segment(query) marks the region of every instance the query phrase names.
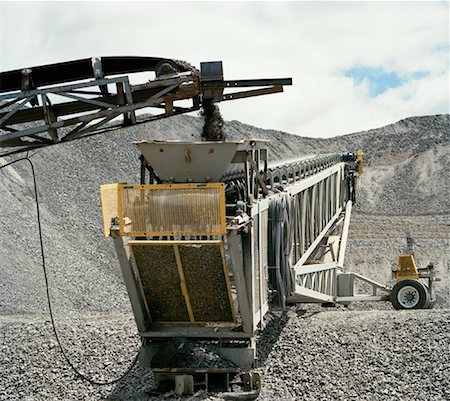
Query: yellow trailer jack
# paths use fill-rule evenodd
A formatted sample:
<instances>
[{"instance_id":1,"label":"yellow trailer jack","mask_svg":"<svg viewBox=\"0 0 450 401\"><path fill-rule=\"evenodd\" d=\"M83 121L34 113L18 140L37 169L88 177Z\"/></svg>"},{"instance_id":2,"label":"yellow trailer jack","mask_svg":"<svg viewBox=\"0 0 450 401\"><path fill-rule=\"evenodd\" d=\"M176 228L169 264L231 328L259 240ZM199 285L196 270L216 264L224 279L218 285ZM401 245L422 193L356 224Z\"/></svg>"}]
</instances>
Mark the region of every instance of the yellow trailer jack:
<instances>
[{"instance_id":1,"label":"yellow trailer jack","mask_svg":"<svg viewBox=\"0 0 450 401\"><path fill-rule=\"evenodd\" d=\"M390 294L390 300L395 309L432 309L436 301L436 298L433 287L433 282L439 280L435 278L434 266L431 262L425 268L417 268L413 253L413 239L407 235L407 249L404 254L399 256L397 269L392 271L396 282ZM419 279L427 279L429 284L426 284Z\"/></svg>"}]
</instances>

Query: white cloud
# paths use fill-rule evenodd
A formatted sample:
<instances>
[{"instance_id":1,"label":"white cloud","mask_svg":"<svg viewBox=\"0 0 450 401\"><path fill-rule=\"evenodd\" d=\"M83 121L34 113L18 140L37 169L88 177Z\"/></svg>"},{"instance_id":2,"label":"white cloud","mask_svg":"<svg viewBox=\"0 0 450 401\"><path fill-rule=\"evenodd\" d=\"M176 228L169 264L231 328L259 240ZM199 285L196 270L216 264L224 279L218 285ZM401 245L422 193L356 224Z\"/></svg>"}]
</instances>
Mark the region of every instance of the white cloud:
<instances>
[{"instance_id":1,"label":"white cloud","mask_svg":"<svg viewBox=\"0 0 450 401\"><path fill-rule=\"evenodd\" d=\"M200 61L223 60L226 79L277 77L294 77L294 86L285 88L284 94L223 103L221 109L225 119L235 119L258 126L277 129L310 136L328 136L372 128L414 115L449 113L449 4L445 2L264 2L199 2L139 2L48 2L18 3L0 2L1 48L0 68L5 70L99 55L139 55L173 57L186 60L198 66ZM379 67L401 74L424 71L428 76L387 91L373 99L368 98L366 88L341 74L356 65Z\"/></svg>"}]
</instances>

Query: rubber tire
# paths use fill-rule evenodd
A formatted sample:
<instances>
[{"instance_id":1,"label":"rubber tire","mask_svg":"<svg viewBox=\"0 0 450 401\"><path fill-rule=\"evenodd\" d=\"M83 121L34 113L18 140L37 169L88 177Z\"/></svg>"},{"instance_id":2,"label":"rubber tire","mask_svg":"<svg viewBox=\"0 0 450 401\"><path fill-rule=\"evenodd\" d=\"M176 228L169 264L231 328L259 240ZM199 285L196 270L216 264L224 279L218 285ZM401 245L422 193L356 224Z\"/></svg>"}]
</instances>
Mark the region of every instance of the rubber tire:
<instances>
[{"instance_id":1,"label":"rubber tire","mask_svg":"<svg viewBox=\"0 0 450 401\"><path fill-rule=\"evenodd\" d=\"M426 292L426 297L427 295L425 306L421 309L430 309L431 299L431 294L428 286L421 281L417 281L425 288ZM432 306L431 307L432 309Z\"/></svg>"},{"instance_id":2,"label":"rubber tire","mask_svg":"<svg viewBox=\"0 0 450 401\"><path fill-rule=\"evenodd\" d=\"M398 310L407 309L405 310L414 309L425 309L429 307L430 301L430 295L427 286L421 282L417 280L413 279L405 279L397 283L393 288L390 295L390 300L394 308ZM400 290L406 286L412 286L418 291L419 295L419 300L417 304L410 308L406 308L400 304L397 298Z\"/></svg>"}]
</instances>

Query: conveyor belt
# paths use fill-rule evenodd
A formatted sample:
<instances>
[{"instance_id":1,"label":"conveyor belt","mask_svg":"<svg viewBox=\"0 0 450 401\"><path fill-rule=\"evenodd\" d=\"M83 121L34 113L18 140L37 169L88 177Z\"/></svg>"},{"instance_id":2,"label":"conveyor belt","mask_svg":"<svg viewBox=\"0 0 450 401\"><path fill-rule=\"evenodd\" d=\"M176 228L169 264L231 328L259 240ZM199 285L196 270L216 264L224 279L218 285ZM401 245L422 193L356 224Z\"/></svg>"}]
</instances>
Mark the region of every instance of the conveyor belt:
<instances>
[{"instance_id":1,"label":"conveyor belt","mask_svg":"<svg viewBox=\"0 0 450 401\"><path fill-rule=\"evenodd\" d=\"M84 59L27 68L31 71L33 82L35 87L77 81L94 77L92 62L91 58ZM134 73L148 71L154 71L159 63L166 61L176 65L180 72L187 71L197 71L194 67L184 61L155 57L100 57L104 77L105 76ZM25 69L19 69L0 73L0 93L3 92L22 90L22 71Z\"/></svg>"},{"instance_id":2,"label":"conveyor belt","mask_svg":"<svg viewBox=\"0 0 450 401\"><path fill-rule=\"evenodd\" d=\"M272 187L286 183L290 183L295 182L301 179L314 174L342 161L342 153L335 153L317 156L301 157L297 160L293 159L287 161L275 162L269 165L267 171L266 184ZM231 182L245 178L245 171L242 167L242 165L231 165L230 169L225 173L221 180L223 182L231 183Z\"/></svg>"}]
</instances>

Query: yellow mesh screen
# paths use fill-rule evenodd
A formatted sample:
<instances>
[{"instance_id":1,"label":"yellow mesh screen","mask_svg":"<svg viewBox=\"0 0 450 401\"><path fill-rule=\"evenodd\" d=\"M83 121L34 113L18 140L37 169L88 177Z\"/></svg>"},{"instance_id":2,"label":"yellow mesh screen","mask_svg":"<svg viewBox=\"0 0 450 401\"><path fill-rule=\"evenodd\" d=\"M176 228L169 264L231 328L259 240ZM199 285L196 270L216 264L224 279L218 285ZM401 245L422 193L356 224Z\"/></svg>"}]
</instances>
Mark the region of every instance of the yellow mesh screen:
<instances>
[{"instance_id":1,"label":"yellow mesh screen","mask_svg":"<svg viewBox=\"0 0 450 401\"><path fill-rule=\"evenodd\" d=\"M120 231L122 235L133 236L208 235L222 235L226 233L224 184L220 183L214 183L205 185L193 184L151 185L119 186L119 211Z\"/></svg>"}]
</instances>

